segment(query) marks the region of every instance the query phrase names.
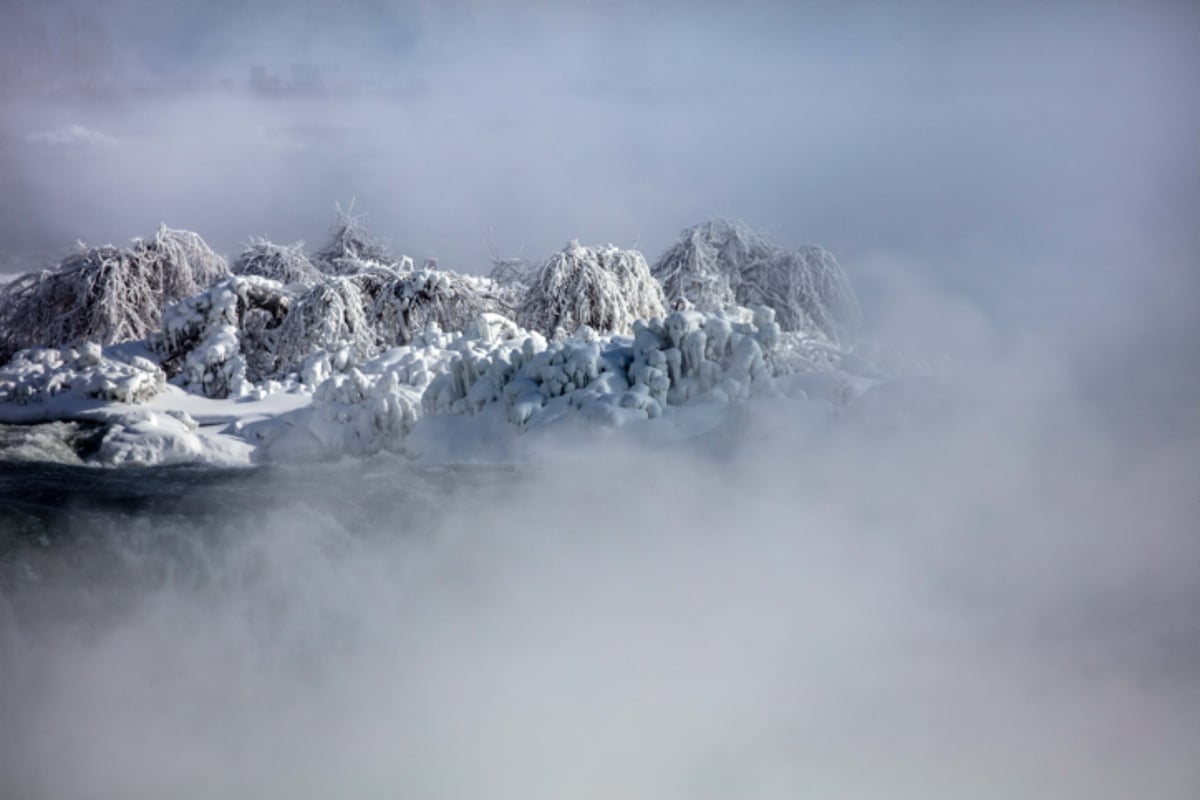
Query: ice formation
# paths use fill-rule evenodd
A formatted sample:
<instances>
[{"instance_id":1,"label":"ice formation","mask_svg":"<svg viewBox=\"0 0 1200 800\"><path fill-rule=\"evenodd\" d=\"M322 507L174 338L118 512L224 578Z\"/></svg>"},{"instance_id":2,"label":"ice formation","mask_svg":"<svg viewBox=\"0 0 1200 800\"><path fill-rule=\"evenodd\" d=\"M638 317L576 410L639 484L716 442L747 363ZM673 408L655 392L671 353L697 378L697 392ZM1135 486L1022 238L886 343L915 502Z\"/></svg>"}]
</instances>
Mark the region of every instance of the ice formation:
<instances>
[{"instance_id":1,"label":"ice formation","mask_svg":"<svg viewBox=\"0 0 1200 800\"><path fill-rule=\"evenodd\" d=\"M511 423L524 425L543 417L556 417L574 408L589 420L617 424L629 419L658 418L668 405L679 405L701 397L723 402L747 399L752 393L770 386L770 362L780 337L773 310L761 306L753 311L751 321L738 321L721 312L710 314L692 311L675 312L665 318L634 322L634 337L601 337L589 327L581 326L572 337L548 343L541 337L515 332L486 352L464 348L445 374L435 379L422 397L425 412L436 414L475 414L491 404L502 404Z\"/></svg>"},{"instance_id":2,"label":"ice formation","mask_svg":"<svg viewBox=\"0 0 1200 800\"><path fill-rule=\"evenodd\" d=\"M383 450L402 451L404 438L422 414L421 396L433 379L448 369L451 362L464 349L487 347L490 340L479 334L481 327L488 329L487 319L503 319L486 313L466 334L444 334L435 322L428 322L424 330L414 335L407 344L386 349L377 356L357 365L348 362L346 350L318 353L306 361L302 382L296 390L312 392L310 403L275 420L255 426L248 432L262 442L270 458L305 458L371 454Z\"/></svg>"},{"instance_id":3,"label":"ice formation","mask_svg":"<svg viewBox=\"0 0 1200 800\"><path fill-rule=\"evenodd\" d=\"M793 251L781 248L740 222L716 219L683 230L677 242L656 261L652 270L669 300L692 305L702 311L715 311L731 305L765 305L775 309L781 329L821 336L842 346L852 342L859 323L858 303L848 279L833 255L821 248L809 246Z\"/></svg>"}]
</instances>

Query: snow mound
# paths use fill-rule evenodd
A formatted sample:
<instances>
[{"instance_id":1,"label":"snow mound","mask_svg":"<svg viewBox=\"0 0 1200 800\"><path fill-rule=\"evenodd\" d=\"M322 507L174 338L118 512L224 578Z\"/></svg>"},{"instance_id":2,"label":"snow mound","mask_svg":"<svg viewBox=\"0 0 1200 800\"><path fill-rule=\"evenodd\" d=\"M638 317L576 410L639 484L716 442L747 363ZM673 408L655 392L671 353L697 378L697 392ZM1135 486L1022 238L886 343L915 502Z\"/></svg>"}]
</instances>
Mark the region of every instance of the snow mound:
<instances>
[{"instance_id":1,"label":"snow mound","mask_svg":"<svg viewBox=\"0 0 1200 800\"><path fill-rule=\"evenodd\" d=\"M92 464L114 467L142 467L187 464L246 466L251 462L252 446L245 442L206 433L186 412L179 410L156 411L136 409L113 416L96 452L89 460Z\"/></svg>"},{"instance_id":2,"label":"snow mound","mask_svg":"<svg viewBox=\"0 0 1200 800\"><path fill-rule=\"evenodd\" d=\"M446 373L434 379L421 400L426 414L477 414L494 405L503 405L510 423L521 426L548 421L575 410L591 421L617 425L629 420L659 417L671 406L702 398L728 403L771 388L771 358L781 334L771 308L755 308L750 322L734 320L724 313L676 312L663 319L634 322L634 337L602 337L585 325L570 338L546 343L543 338L516 330L488 349L462 348Z\"/></svg>"},{"instance_id":3,"label":"snow mound","mask_svg":"<svg viewBox=\"0 0 1200 800\"><path fill-rule=\"evenodd\" d=\"M683 230L677 242L656 261L652 272L673 304L693 306L702 311L716 311L732 305L765 305L775 310L780 328L824 337L835 343L846 345L856 335L859 319L858 303L848 278L832 254L817 246L791 251L781 248L740 222L715 219Z\"/></svg>"},{"instance_id":4,"label":"snow mound","mask_svg":"<svg viewBox=\"0 0 1200 800\"><path fill-rule=\"evenodd\" d=\"M290 245L278 245L264 238L259 238L252 241L248 247L241 252L232 264L231 271L237 275L260 276L288 285L310 286L321 280L322 274L313 264L303 249L303 241Z\"/></svg>"},{"instance_id":5,"label":"snow mound","mask_svg":"<svg viewBox=\"0 0 1200 800\"><path fill-rule=\"evenodd\" d=\"M110 246L85 249L64 259L56 270L25 274L0 288L0 364L19 350L34 347L64 347L91 341L105 345L143 338L158 330L164 306L197 293L228 273L225 262L194 232L170 229L163 225L150 240L135 239L128 250Z\"/></svg>"},{"instance_id":6,"label":"snow mound","mask_svg":"<svg viewBox=\"0 0 1200 800\"><path fill-rule=\"evenodd\" d=\"M553 337L560 331L567 336L583 325L600 332L629 333L635 320L662 316L665 312L662 289L652 275L643 255L635 250L622 250L611 245L601 248L585 247L573 240L563 250L551 257L533 278L517 311L517 321L524 327Z\"/></svg>"},{"instance_id":7,"label":"snow mound","mask_svg":"<svg viewBox=\"0 0 1200 800\"><path fill-rule=\"evenodd\" d=\"M53 398L64 400L69 398L86 399L133 404L145 402L165 389L166 376L158 366L144 357L135 356L127 362L104 357L101 346L90 341L77 348L39 348L19 351L7 365L0 369L0 402L27 405L44 403Z\"/></svg>"}]
</instances>

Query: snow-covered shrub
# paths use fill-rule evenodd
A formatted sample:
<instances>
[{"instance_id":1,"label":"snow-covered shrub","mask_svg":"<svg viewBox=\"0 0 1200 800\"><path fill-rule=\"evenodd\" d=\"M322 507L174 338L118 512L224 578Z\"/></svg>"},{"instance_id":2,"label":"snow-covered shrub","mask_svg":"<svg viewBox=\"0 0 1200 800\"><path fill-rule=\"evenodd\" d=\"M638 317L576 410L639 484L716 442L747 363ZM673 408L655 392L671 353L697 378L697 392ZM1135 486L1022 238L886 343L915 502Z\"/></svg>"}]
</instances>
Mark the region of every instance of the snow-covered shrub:
<instances>
[{"instance_id":1,"label":"snow-covered shrub","mask_svg":"<svg viewBox=\"0 0 1200 800\"><path fill-rule=\"evenodd\" d=\"M91 341L108 344L143 338L158 330L164 306L202 290L228 273L224 260L212 251L197 234L161 226L151 240L134 239L130 250L109 246L82 249L63 260L55 270L26 274L0 288L0 364L18 350L38 346L62 347Z\"/></svg>"},{"instance_id":2,"label":"snow-covered shrub","mask_svg":"<svg viewBox=\"0 0 1200 800\"><path fill-rule=\"evenodd\" d=\"M256 238L234 261L230 270L235 274L261 276L288 285L310 286L322 279L322 274L312 263L304 251L302 241L289 245L278 245L264 238Z\"/></svg>"},{"instance_id":3,"label":"snow-covered shrub","mask_svg":"<svg viewBox=\"0 0 1200 800\"><path fill-rule=\"evenodd\" d=\"M749 263L742 272L737 294L739 305L766 305L776 310L781 327L786 330L823 334L835 343L849 344L858 329L859 311L856 297L844 272L832 254L818 246L806 246L794 251L780 251L773 259Z\"/></svg>"},{"instance_id":4,"label":"snow-covered shrub","mask_svg":"<svg viewBox=\"0 0 1200 800\"><path fill-rule=\"evenodd\" d=\"M78 348L40 348L18 351L9 363L0 369L0 403L12 402L22 404L40 403L61 395L123 403L142 403L164 390L166 377L162 370L148 359L136 356L126 361L119 361L103 356L101 345L86 341Z\"/></svg>"},{"instance_id":5,"label":"snow-covered shrub","mask_svg":"<svg viewBox=\"0 0 1200 800\"><path fill-rule=\"evenodd\" d=\"M595 248L582 246L574 240L567 247L550 258L534 277L517 312L517 321L524 327L551 335L559 331L569 334L584 325L601 332L628 333L635 320L664 315L663 293L640 252L612 247Z\"/></svg>"},{"instance_id":6,"label":"snow-covered shrub","mask_svg":"<svg viewBox=\"0 0 1200 800\"><path fill-rule=\"evenodd\" d=\"M88 460L92 463L108 467L143 467L202 463L210 466L225 463L242 466L248 461L250 448L244 443L228 441L204 433L194 419L182 409L161 411L139 408L108 416L110 424L96 450Z\"/></svg>"},{"instance_id":7,"label":"snow-covered shrub","mask_svg":"<svg viewBox=\"0 0 1200 800\"><path fill-rule=\"evenodd\" d=\"M377 267L357 273L329 278L307 291L295 301L279 331L278 341L279 371L303 370L305 361L320 351L346 354L337 362L351 366L359 364L386 348L407 344L433 324L437 330L463 332L481 313L493 311L501 306L485 279L434 270L396 271L389 268Z\"/></svg>"},{"instance_id":8,"label":"snow-covered shrub","mask_svg":"<svg viewBox=\"0 0 1200 800\"><path fill-rule=\"evenodd\" d=\"M537 267L522 259L516 258L493 259L493 265L488 276L497 286L523 293L530 286L537 271Z\"/></svg>"},{"instance_id":9,"label":"snow-covered shrub","mask_svg":"<svg viewBox=\"0 0 1200 800\"><path fill-rule=\"evenodd\" d=\"M835 343L846 344L853 338L859 319L858 303L848 279L835 258L820 247L805 247L793 252L780 247L740 222L717 219L683 230L678 241L658 259L652 270L672 304L681 299L701 311L714 311L733 305L765 305L774 309L781 329L823 336Z\"/></svg>"},{"instance_id":10,"label":"snow-covered shrub","mask_svg":"<svg viewBox=\"0 0 1200 800\"><path fill-rule=\"evenodd\" d=\"M329 239L314 255L313 260L318 269L328 274L336 275L353 273L361 270L364 264L389 264L393 261L385 249L370 236L360 222L361 216L352 215L353 205L347 212L338 207L338 219L331 230Z\"/></svg>"},{"instance_id":11,"label":"snow-covered shrub","mask_svg":"<svg viewBox=\"0 0 1200 800\"><path fill-rule=\"evenodd\" d=\"M320 352L336 353L345 351L343 362L351 365L360 363L377 352L377 336L369 313L373 304L368 296L364 296L359 281L352 276L334 276L312 287L294 301L279 330L276 349L280 371L301 370L306 359Z\"/></svg>"},{"instance_id":12,"label":"snow-covered shrub","mask_svg":"<svg viewBox=\"0 0 1200 800\"><path fill-rule=\"evenodd\" d=\"M355 277L365 294L372 298L371 316L374 322L379 346L405 345L432 321L441 330L463 332L483 312L497 310L502 304L484 279L443 271L419 270L399 273L393 276L377 273Z\"/></svg>"},{"instance_id":13,"label":"snow-covered shrub","mask_svg":"<svg viewBox=\"0 0 1200 800\"><path fill-rule=\"evenodd\" d=\"M152 239L134 239L132 248L142 270L149 272L148 279L160 286L162 296L166 302L188 296L211 285L229 273L225 259L211 249L199 234L187 230L173 229L161 224Z\"/></svg>"},{"instance_id":14,"label":"snow-covered shrub","mask_svg":"<svg viewBox=\"0 0 1200 800\"><path fill-rule=\"evenodd\" d=\"M475 414L493 404L503 403L510 421L522 426L539 417L551 417L574 408L591 420L617 425L625 419L657 417L670 405L680 405L701 396L720 401L742 400L771 383L770 360L781 335L772 310L761 306L753 311L751 321L739 321L723 313L675 312L662 319L635 322L633 341L623 337L602 338L588 326L581 326L572 337L547 343L539 336L516 330L489 349L463 348L448 370L433 380L421 399L426 413Z\"/></svg>"},{"instance_id":15,"label":"snow-covered shrub","mask_svg":"<svg viewBox=\"0 0 1200 800\"><path fill-rule=\"evenodd\" d=\"M182 375L184 385L200 391L207 396L220 398L241 395L247 381L257 382L276 373L276 361L274 335L287 315L291 298L284 286L276 281L253 275L232 277L167 308L163 316L163 330L155 339L155 347L162 354L164 367L171 376Z\"/></svg>"}]
</instances>

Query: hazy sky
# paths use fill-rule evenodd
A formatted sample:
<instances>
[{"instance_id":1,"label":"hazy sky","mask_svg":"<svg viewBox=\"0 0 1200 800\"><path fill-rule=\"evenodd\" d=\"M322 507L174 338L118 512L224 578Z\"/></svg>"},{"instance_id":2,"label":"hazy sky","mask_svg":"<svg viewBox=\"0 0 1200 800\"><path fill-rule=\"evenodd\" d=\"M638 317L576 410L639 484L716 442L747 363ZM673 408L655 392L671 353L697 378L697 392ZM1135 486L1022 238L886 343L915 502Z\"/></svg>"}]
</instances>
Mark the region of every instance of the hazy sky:
<instances>
[{"instance_id":1,"label":"hazy sky","mask_svg":"<svg viewBox=\"0 0 1200 800\"><path fill-rule=\"evenodd\" d=\"M1183 3L583 3L306 3L229 2L206 4L133 2L5 4L7 39L33 27L68 55L51 66L70 75L78 25L103 43L96 70L117 84L233 78L236 91L143 93L101 98L42 94L6 97L0 134L7 188L0 231L16 252L147 234L159 221L196 230L231 252L251 235L319 240L337 202L356 197L372 228L401 251L473 272L485 268L489 231L503 253L539 258L569 238L641 246L652 259L681 227L716 214L740 217L788 244L821 243L836 252L852 271L871 254L899 255L936 269L941 277L992 302L1016 292L1016 305L1077 280L1077 270L1113 269L1151 248L1157 261L1191 252L1199 181L1195 144L1200 125L1192 91L1200 48L1200 16ZM243 93L253 63L287 79L295 62L333 63L344 81L399 82L411 92L348 98L262 99ZM77 124L116 140L111 144L47 145L27 137Z\"/></svg>"}]
</instances>

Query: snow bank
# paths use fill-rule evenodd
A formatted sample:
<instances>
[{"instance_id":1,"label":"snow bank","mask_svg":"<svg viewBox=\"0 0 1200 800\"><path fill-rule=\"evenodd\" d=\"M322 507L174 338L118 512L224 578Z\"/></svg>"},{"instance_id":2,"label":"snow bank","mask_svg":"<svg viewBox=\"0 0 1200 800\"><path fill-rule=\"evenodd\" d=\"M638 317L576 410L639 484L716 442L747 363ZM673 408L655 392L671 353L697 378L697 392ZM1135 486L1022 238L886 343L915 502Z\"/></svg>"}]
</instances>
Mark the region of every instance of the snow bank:
<instances>
[{"instance_id":1,"label":"snow bank","mask_svg":"<svg viewBox=\"0 0 1200 800\"><path fill-rule=\"evenodd\" d=\"M215 431L203 431L183 409L149 409L141 405L156 399L167 387L165 373L147 358L135 355L121 361L104 355L99 345L90 342L79 348L43 348L21 351L0 372L0 423L32 424L68 420L94 425L104 433L98 444L82 463L106 466L147 466L188 463L243 465L251 463L252 445Z\"/></svg>"}]
</instances>

